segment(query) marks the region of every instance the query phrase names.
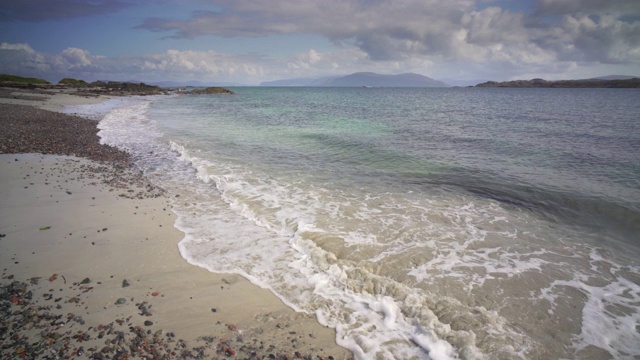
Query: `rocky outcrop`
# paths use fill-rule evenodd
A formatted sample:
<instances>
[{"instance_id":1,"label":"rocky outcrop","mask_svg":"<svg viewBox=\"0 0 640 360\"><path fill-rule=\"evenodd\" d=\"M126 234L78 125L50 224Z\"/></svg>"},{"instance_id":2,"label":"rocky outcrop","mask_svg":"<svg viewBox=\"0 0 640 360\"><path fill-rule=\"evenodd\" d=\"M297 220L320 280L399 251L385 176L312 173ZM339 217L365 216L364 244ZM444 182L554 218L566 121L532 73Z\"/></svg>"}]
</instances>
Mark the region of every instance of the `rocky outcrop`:
<instances>
[{"instance_id":1,"label":"rocky outcrop","mask_svg":"<svg viewBox=\"0 0 640 360\"><path fill-rule=\"evenodd\" d=\"M91 85L102 85L103 87L109 94L120 93L124 95L132 94L139 95L152 95L163 94L166 92L158 86L152 85L148 85L144 83L119 82L113 81L108 81L105 86L103 82L96 82Z\"/></svg>"},{"instance_id":2,"label":"rocky outcrop","mask_svg":"<svg viewBox=\"0 0 640 360\"><path fill-rule=\"evenodd\" d=\"M107 95L114 96L145 95L157 95L170 93L169 91L158 86L144 84L144 83L119 82L111 81L107 82L99 81L88 83L81 80L66 78L61 80L58 84L5 81L0 81L0 88L8 88L29 89L37 92L42 91L61 90L65 89L75 91L74 95L85 96Z\"/></svg>"},{"instance_id":3,"label":"rocky outcrop","mask_svg":"<svg viewBox=\"0 0 640 360\"><path fill-rule=\"evenodd\" d=\"M89 84L85 81L72 78L63 78L57 83L60 85L71 85L82 86L87 85Z\"/></svg>"},{"instance_id":4,"label":"rocky outcrop","mask_svg":"<svg viewBox=\"0 0 640 360\"><path fill-rule=\"evenodd\" d=\"M234 92L225 88L219 87L208 87L204 89L194 89L189 92L191 94L235 94Z\"/></svg>"}]
</instances>

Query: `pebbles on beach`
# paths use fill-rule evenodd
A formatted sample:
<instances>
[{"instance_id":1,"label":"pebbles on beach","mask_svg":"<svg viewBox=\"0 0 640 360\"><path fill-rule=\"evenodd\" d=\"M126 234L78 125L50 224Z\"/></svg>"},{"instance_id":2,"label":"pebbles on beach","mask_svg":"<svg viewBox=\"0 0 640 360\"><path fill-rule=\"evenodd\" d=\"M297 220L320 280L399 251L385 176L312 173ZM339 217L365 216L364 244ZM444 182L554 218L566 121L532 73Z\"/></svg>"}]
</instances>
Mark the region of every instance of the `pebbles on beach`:
<instances>
[{"instance_id":1,"label":"pebbles on beach","mask_svg":"<svg viewBox=\"0 0 640 360\"><path fill-rule=\"evenodd\" d=\"M43 110L24 105L0 104L0 145L0 153L33 153L66 155L82 157L101 162L107 162L113 166L122 167L128 166L130 159L127 153L106 145L100 144L98 135L97 122L74 116Z\"/></svg>"},{"instance_id":2,"label":"pebbles on beach","mask_svg":"<svg viewBox=\"0 0 640 360\"><path fill-rule=\"evenodd\" d=\"M119 318L105 324L86 324L81 316L71 312L66 313L56 306L57 302L70 303L82 303L93 289L77 284L70 289L79 295L67 299L50 297L48 293L38 294L45 290L37 287L40 278L27 279L26 283L18 280L5 282L9 276L5 274L0 289L0 358L5 359L66 359L74 357L80 357L92 359L129 359L133 358L156 359L215 359L221 356L233 356L238 358L305 359L321 359L295 351L283 353L271 346L254 339L245 339L237 327L230 324L225 327L220 324L211 327L219 336L202 336L198 341L198 346L191 347L183 340L178 338L174 332L165 332L160 329L151 329L155 322L148 320L142 320L144 315ZM153 306L146 300L143 304L129 304L138 308Z\"/></svg>"},{"instance_id":3,"label":"pebbles on beach","mask_svg":"<svg viewBox=\"0 0 640 360\"><path fill-rule=\"evenodd\" d=\"M157 291L147 290L144 296L133 296L128 291L141 288L138 278L130 278L131 274L121 274L114 278L91 275L73 277L63 271L51 272L27 279L21 279L5 268L0 279L0 359L220 359L224 358L261 359L322 359L322 349L303 350L301 343L312 338L310 334L291 332L280 326L266 323L260 329L248 328L220 320L221 315L229 312L221 303L219 308L205 308L211 319L211 327L199 338L188 342L177 332L164 328L162 315L153 304L167 300L165 290ZM130 156L122 151L99 143L95 121L36 109L28 106L0 104L0 153L35 153L78 156L90 159L96 162L70 167L60 166L72 178L102 184L122 197L138 199L162 196L163 191L150 183L132 164ZM104 300L105 308L118 309L121 314L102 323L96 323L85 311L88 298L95 299L94 291L110 281L114 293ZM91 227L87 243L98 247L104 243L100 236L110 236L119 229L106 223L109 227ZM60 174L47 174L47 186L59 186L65 199L72 199L78 196L78 192L53 179ZM61 226L55 223L43 223L38 233L48 236ZM269 343L278 336L285 337L291 346ZM3 231L0 240L9 239L17 233ZM235 282L226 278L221 281L227 286L233 286ZM62 234L73 236L67 228Z\"/></svg>"},{"instance_id":4,"label":"pebbles on beach","mask_svg":"<svg viewBox=\"0 0 640 360\"><path fill-rule=\"evenodd\" d=\"M144 310L136 316L119 317L105 324L87 324L81 315L63 310L59 303L82 305L94 288L75 282L67 291L76 295L72 297L55 297L43 287L39 287L39 277L19 281L12 275L3 274L0 286L0 359L67 359L78 357L100 360L107 359L213 359L228 357L254 359L333 359L332 355L325 357L301 353L295 350L296 339L291 340L293 349L282 351L257 339L243 336L243 331L233 324L212 323L212 330L216 335L200 336L195 347L188 344L173 332L155 328L153 320L145 320L147 309L152 307L152 297L140 303L126 302L125 306Z\"/></svg>"},{"instance_id":5,"label":"pebbles on beach","mask_svg":"<svg viewBox=\"0 0 640 360\"><path fill-rule=\"evenodd\" d=\"M161 195L163 191L149 182L142 173L133 167L129 154L111 146L100 144L97 126L97 122L74 116L38 109L30 106L22 105L0 104L0 154L19 153L36 153L74 156L86 158L100 163L104 165L98 167L86 166L78 176L86 178L95 177L114 189L124 191L120 196L131 198L156 197ZM66 194L73 195L68 190Z\"/></svg>"}]
</instances>

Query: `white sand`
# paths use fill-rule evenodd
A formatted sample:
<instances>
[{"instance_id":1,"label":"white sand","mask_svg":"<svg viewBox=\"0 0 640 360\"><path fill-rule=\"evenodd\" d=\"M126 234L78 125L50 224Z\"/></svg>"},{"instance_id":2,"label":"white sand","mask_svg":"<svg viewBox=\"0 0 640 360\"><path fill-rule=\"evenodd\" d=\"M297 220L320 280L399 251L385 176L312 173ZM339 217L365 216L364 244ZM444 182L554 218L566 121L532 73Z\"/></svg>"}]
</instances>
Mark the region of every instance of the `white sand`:
<instances>
[{"instance_id":1,"label":"white sand","mask_svg":"<svg viewBox=\"0 0 640 360\"><path fill-rule=\"evenodd\" d=\"M296 313L268 291L253 285L238 275L212 273L188 264L179 255L177 245L183 235L173 227L175 217L166 198L130 199L119 196L123 190L109 188L98 179L91 179L97 163L78 158L30 154L0 155L0 234L6 234L0 240L0 264L4 283L9 275L22 282L34 277L42 277L34 292L34 301L51 306L43 297L48 291L58 298L62 313L71 312L82 315L87 327L108 323L116 319L131 319L132 324L141 326L145 319L154 322L148 329L172 331L191 346L197 345L199 336L243 338L234 346L264 344L266 355L270 344L290 356L296 351L306 355L331 355L337 359L349 358L351 354L335 344L335 331L321 326L312 315ZM69 103L67 96L50 96L46 108L62 110L62 106ZM142 316L134 304L148 300L152 316ZM128 299L124 305L114 304L119 297ZM92 282L82 286L78 283L88 277ZM122 288L123 279L129 280L131 286ZM86 103L87 99L81 98L71 104ZM58 277L53 281L47 280L55 273Z\"/></svg>"},{"instance_id":2,"label":"white sand","mask_svg":"<svg viewBox=\"0 0 640 360\"><path fill-rule=\"evenodd\" d=\"M110 96L100 95L84 96L72 95L76 90L72 88L66 89L44 89L32 90L22 89L2 88L2 96L0 96L0 103L33 106L46 110L58 112L63 112L64 108L68 106L90 104L97 104L105 101L111 98Z\"/></svg>"}]
</instances>

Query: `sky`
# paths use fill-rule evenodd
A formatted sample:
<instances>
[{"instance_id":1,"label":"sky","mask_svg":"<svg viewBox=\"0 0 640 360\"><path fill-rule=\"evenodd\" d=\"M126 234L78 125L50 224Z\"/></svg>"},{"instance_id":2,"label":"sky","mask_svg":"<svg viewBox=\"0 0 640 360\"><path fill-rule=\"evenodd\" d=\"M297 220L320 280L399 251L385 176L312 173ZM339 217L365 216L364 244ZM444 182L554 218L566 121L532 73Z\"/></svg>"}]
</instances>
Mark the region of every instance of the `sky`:
<instances>
[{"instance_id":1,"label":"sky","mask_svg":"<svg viewBox=\"0 0 640 360\"><path fill-rule=\"evenodd\" d=\"M214 0L0 0L0 73L43 78L53 82L68 77L90 81L103 80L156 82L167 81L253 85L272 80L347 75L355 72L368 71L384 74L417 73L455 85L472 85L482 81L542 78L547 80L578 79L609 75L640 76L640 0Z\"/></svg>"}]
</instances>

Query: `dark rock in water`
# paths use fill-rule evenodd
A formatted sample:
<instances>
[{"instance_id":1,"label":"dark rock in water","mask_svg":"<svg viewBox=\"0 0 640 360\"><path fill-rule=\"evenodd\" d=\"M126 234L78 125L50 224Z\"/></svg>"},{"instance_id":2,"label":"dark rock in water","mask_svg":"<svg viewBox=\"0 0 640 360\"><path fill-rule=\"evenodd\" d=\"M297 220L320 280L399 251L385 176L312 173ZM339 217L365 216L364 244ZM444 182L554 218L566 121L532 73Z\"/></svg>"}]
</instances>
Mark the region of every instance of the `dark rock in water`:
<instances>
[{"instance_id":1,"label":"dark rock in water","mask_svg":"<svg viewBox=\"0 0 640 360\"><path fill-rule=\"evenodd\" d=\"M116 300L115 304L119 305L122 304L126 303L127 299L125 298L120 298Z\"/></svg>"},{"instance_id":2,"label":"dark rock in water","mask_svg":"<svg viewBox=\"0 0 640 360\"><path fill-rule=\"evenodd\" d=\"M122 286L123 288L126 287L130 286L130 282L129 284L128 280L124 279L122 282Z\"/></svg>"},{"instance_id":3,"label":"dark rock in water","mask_svg":"<svg viewBox=\"0 0 640 360\"><path fill-rule=\"evenodd\" d=\"M81 284L87 284L91 282L90 278L86 277L88 278L83 279L80 283Z\"/></svg>"},{"instance_id":4,"label":"dark rock in water","mask_svg":"<svg viewBox=\"0 0 640 360\"><path fill-rule=\"evenodd\" d=\"M235 94L235 93L227 89L220 87L209 87L205 89L195 89L189 92L191 94Z\"/></svg>"},{"instance_id":5,"label":"dark rock in water","mask_svg":"<svg viewBox=\"0 0 640 360\"><path fill-rule=\"evenodd\" d=\"M148 320L144 322L145 327L146 326L150 326L153 325L153 322Z\"/></svg>"}]
</instances>

